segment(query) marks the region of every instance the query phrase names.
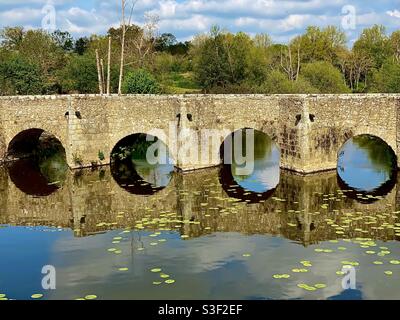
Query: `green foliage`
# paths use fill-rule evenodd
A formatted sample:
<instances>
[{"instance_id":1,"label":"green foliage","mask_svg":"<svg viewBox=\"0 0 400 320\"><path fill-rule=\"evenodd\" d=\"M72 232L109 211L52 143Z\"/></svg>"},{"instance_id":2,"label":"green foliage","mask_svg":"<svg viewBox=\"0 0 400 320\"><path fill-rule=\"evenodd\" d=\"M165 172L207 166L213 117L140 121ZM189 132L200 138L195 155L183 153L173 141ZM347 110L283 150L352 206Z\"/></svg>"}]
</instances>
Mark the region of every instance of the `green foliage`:
<instances>
[{"instance_id":1,"label":"green foliage","mask_svg":"<svg viewBox=\"0 0 400 320\"><path fill-rule=\"evenodd\" d=\"M301 73L304 78L310 82L313 87L317 88L320 93L348 93L349 91L346 85L343 77L339 70L334 67L334 66L327 62L316 62L314 63L310 63L303 66Z\"/></svg>"},{"instance_id":2,"label":"green foliage","mask_svg":"<svg viewBox=\"0 0 400 320\"><path fill-rule=\"evenodd\" d=\"M384 26L380 25L374 25L373 27L365 29L362 33L359 39L355 42L354 47L354 51L363 53L368 56L372 58L375 68L379 69L387 58L391 55L391 46L389 38L386 34L386 30Z\"/></svg>"},{"instance_id":3,"label":"green foliage","mask_svg":"<svg viewBox=\"0 0 400 320\"><path fill-rule=\"evenodd\" d=\"M98 93L98 79L96 63L95 58L87 54L82 56L76 55L71 56L68 63L59 74L59 80L61 84L62 90L63 92Z\"/></svg>"},{"instance_id":4,"label":"green foliage","mask_svg":"<svg viewBox=\"0 0 400 320\"><path fill-rule=\"evenodd\" d=\"M123 85L123 92L129 94L158 94L162 92L160 86L154 77L147 71L143 69L139 69L129 73L125 78Z\"/></svg>"},{"instance_id":5,"label":"green foliage","mask_svg":"<svg viewBox=\"0 0 400 320\"><path fill-rule=\"evenodd\" d=\"M387 35L383 26L376 25L364 30L352 49L346 47L347 40L345 33L333 26L322 28L311 26L303 33L287 44L274 44L268 34L262 33L251 37L243 32L231 33L214 26L208 34L197 35L191 42L178 42L173 34L165 33L157 37L148 38L144 29L135 25L127 27L123 93L172 93L180 94L200 92L209 93L308 93L378 92L399 92L398 66L400 62L400 30ZM41 30L25 30L21 27L8 27L0 30L0 95L23 94L80 93L99 93L99 87L95 52L98 51L107 73L108 43L111 36L111 92L115 93L118 89L122 30L118 28L110 28L107 34L73 39L69 32L57 31L51 33Z\"/></svg>"},{"instance_id":6,"label":"green foliage","mask_svg":"<svg viewBox=\"0 0 400 320\"><path fill-rule=\"evenodd\" d=\"M383 64L382 68L374 74L373 79L372 90L370 90L374 92L389 93L400 93L400 64L392 61L388 61Z\"/></svg>"},{"instance_id":7,"label":"green foliage","mask_svg":"<svg viewBox=\"0 0 400 320\"><path fill-rule=\"evenodd\" d=\"M0 62L0 95L29 95L42 94L44 85L39 66L38 66L27 61L18 55L13 55L8 59Z\"/></svg>"},{"instance_id":8,"label":"green foliage","mask_svg":"<svg viewBox=\"0 0 400 320\"><path fill-rule=\"evenodd\" d=\"M52 38L56 45L63 50L67 52L69 52L73 50L74 46L74 41L70 33L68 32L64 32L59 30L55 30L51 35Z\"/></svg>"},{"instance_id":9,"label":"green foliage","mask_svg":"<svg viewBox=\"0 0 400 320\"><path fill-rule=\"evenodd\" d=\"M273 70L268 76L266 80L261 87L261 92L268 94L288 94L307 93L311 94L320 92L317 88L313 87L312 84L305 79L300 77L295 81L289 80L287 76L278 70Z\"/></svg>"},{"instance_id":10,"label":"green foliage","mask_svg":"<svg viewBox=\"0 0 400 320\"><path fill-rule=\"evenodd\" d=\"M205 90L210 89L216 86L224 87L230 84L240 84L246 78L246 74L248 62L249 48L252 42L249 36L243 33L232 34L223 32L217 27L213 27L211 34L200 46L195 59L195 66L194 70L198 81Z\"/></svg>"},{"instance_id":11,"label":"green foliage","mask_svg":"<svg viewBox=\"0 0 400 320\"><path fill-rule=\"evenodd\" d=\"M100 151L98 153L98 157L100 161L104 161L105 159L105 157L104 152Z\"/></svg>"},{"instance_id":12,"label":"green foliage","mask_svg":"<svg viewBox=\"0 0 400 320\"><path fill-rule=\"evenodd\" d=\"M323 29L313 26L307 27L306 33L293 41L292 45L295 47L300 46L302 62L326 61L336 65L338 58L338 53L346 47L346 36L344 32L333 26L329 26Z\"/></svg>"}]
</instances>

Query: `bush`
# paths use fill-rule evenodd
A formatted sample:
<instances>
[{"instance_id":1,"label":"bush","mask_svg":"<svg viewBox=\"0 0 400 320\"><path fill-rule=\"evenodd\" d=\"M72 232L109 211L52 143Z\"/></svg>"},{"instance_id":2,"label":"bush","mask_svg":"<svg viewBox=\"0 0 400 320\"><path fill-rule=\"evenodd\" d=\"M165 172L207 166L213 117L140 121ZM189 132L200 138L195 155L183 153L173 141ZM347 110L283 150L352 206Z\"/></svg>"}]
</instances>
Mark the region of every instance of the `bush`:
<instances>
[{"instance_id":1,"label":"bush","mask_svg":"<svg viewBox=\"0 0 400 320\"><path fill-rule=\"evenodd\" d=\"M372 87L371 92L391 93L400 93L400 64L390 61L386 61L383 65L381 69L374 74L373 79Z\"/></svg>"},{"instance_id":2,"label":"bush","mask_svg":"<svg viewBox=\"0 0 400 320\"><path fill-rule=\"evenodd\" d=\"M123 85L123 92L127 94L157 94L161 93L161 89L155 78L147 71L142 69L138 69L138 70L130 72L125 78Z\"/></svg>"},{"instance_id":3,"label":"bush","mask_svg":"<svg viewBox=\"0 0 400 320\"><path fill-rule=\"evenodd\" d=\"M266 80L261 87L261 92L268 94L306 94L317 93L320 91L311 85L307 80L301 77L296 81L289 80L287 76L280 71L274 70L268 76Z\"/></svg>"},{"instance_id":4,"label":"bush","mask_svg":"<svg viewBox=\"0 0 400 320\"><path fill-rule=\"evenodd\" d=\"M350 91L346 85L343 77L339 70L337 69L331 64L327 62L316 62L304 65L301 71L301 75L310 82L312 86L316 88L322 93L349 93Z\"/></svg>"}]
</instances>

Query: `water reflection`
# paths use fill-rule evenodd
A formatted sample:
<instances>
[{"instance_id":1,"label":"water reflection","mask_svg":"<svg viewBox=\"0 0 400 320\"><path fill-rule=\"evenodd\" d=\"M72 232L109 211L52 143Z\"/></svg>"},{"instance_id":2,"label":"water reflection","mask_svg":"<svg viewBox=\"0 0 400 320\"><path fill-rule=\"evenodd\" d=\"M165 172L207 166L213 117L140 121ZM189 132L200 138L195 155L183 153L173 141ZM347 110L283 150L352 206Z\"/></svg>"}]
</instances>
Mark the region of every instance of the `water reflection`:
<instances>
[{"instance_id":1,"label":"water reflection","mask_svg":"<svg viewBox=\"0 0 400 320\"><path fill-rule=\"evenodd\" d=\"M338 174L339 184L346 189L350 189L355 191L354 195L364 201L368 200L368 196L382 196L387 194L394 186L396 182L396 178L397 164L396 157L392 149L383 141L376 137L368 135L362 135L350 139L343 147L339 154L338 163Z\"/></svg>"},{"instance_id":2,"label":"water reflection","mask_svg":"<svg viewBox=\"0 0 400 320\"><path fill-rule=\"evenodd\" d=\"M124 139L116 145L112 153L113 162L111 166L111 172L116 182L124 189L130 193L141 195L152 195L158 192L167 186L170 182L174 168L173 161L169 154L167 146L156 138L149 136L142 134L135 134ZM159 144L161 150L165 150L165 155L162 155L163 159L162 164L151 164L147 159L149 149L155 142ZM158 157L158 150L153 156L156 158ZM151 141L147 141L149 137Z\"/></svg>"},{"instance_id":3,"label":"water reflection","mask_svg":"<svg viewBox=\"0 0 400 320\"><path fill-rule=\"evenodd\" d=\"M9 163L7 167L10 178L16 186L19 189L27 195L42 197L47 196L55 192L62 187L66 179L68 171L68 167L64 155L56 154L47 157L39 158L33 158L21 159L11 163Z\"/></svg>"},{"instance_id":4,"label":"water reflection","mask_svg":"<svg viewBox=\"0 0 400 320\"><path fill-rule=\"evenodd\" d=\"M234 147L230 147L229 144L224 147L229 149L224 151L230 153L233 160L231 165L227 165L221 170L222 183L227 187L226 190L231 196L238 197L251 202L255 202L258 200L265 200L272 194L279 183L280 179L280 151L277 145L264 133L254 130L251 131L243 129L241 134L242 142L242 154L247 160L252 159L244 164L240 164L234 156L235 152ZM247 150L247 134L254 135L254 151L250 154L246 154ZM250 174L242 175L238 169L242 169L246 167L253 168Z\"/></svg>"},{"instance_id":5,"label":"water reflection","mask_svg":"<svg viewBox=\"0 0 400 320\"><path fill-rule=\"evenodd\" d=\"M34 197L21 187L28 183L21 179L17 183L14 175L28 169L31 164L19 162L13 171L0 167L0 271L2 275L2 292L12 299L28 299L34 293L42 292L40 268L44 265L54 265L57 269L57 290L43 292L46 299L77 299L93 293L101 299L363 299L388 299L399 298L400 232L400 190L397 185L382 196L376 196L368 203L359 201L358 191L342 188L335 171L303 177L290 172L281 171L279 184L267 191L256 184L253 192L248 191L252 184L240 185L230 166L185 174L171 173L166 180L167 171L135 162L135 158L114 163L112 168L67 172L63 187L45 197ZM356 265L357 275L357 290L343 292L341 285L342 275L337 273L347 260ZM34 167L37 174L31 179L38 183L40 179L40 167ZM308 284L313 290L306 290L298 284ZM265 147L260 154L274 154ZM150 272L155 268L161 268L163 273ZM283 274L290 278L280 279L275 276ZM166 278L175 282L167 284Z\"/></svg>"}]
</instances>

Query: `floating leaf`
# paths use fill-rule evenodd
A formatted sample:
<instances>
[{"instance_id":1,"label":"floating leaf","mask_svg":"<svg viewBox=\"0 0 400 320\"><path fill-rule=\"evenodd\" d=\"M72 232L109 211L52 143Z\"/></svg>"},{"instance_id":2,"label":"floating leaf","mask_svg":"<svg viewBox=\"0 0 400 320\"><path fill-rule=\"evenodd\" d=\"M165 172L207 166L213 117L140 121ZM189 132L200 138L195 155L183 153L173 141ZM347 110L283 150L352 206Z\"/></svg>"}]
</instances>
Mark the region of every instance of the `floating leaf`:
<instances>
[{"instance_id":1,"label":"floating leaf","mask_svg":"<svg viewBox=\"0 0 400 320\"><path fill-rule=\"evenodd\" d=\"M95 295L89 295L85 296L85 299L88 300L93 300L97 299L97 296Z\"/></svg>"},{"instance_id":2,"label":"floating leaf","mask_svg":"<svg viewBox=\"0 0 400 320\"><path fill-rule=\"evenodd\" d=\"M160 268L154 268L150 270L152 273L159 273L163 270Z\"/></svg>"},{"instance_id":3,"label":"floating leaf","mask_svg":"<svg viewBox=\"0 0 400 320\"><path fill-rule=\"evenodd\" d=\"M43 297L43 294L34 294L30 297L33 299L39 299Z\"/></svg>"},{"instance_id":4,"label":"floating leaf","mask_svg":"<svg viewBox=\"0 0 400 320\"><path fill-rule=\"evenodd\" d=\"M120 268L117 270L122 271L127 271L130 269L125 267L124 268Z\"/></svg>"},{"instance_id":5,"label":"floating leaf","mask_svg":"<svg viewBox=\"0 0 400 320\"><path fill-rule=\"evenodd\" d=\"M169 279L170 280L166 280L165 283L167 284L171 284L175 283L175 280Z\"/></svg>"}]
</instances>

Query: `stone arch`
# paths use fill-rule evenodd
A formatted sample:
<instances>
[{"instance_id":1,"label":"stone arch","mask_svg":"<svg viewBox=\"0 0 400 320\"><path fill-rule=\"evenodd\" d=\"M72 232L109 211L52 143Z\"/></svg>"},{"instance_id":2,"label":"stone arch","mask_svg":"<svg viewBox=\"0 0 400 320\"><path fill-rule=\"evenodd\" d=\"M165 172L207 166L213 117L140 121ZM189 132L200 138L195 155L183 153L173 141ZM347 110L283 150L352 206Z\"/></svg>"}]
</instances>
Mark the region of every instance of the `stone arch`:
<instances>
[{"instance_id":1,"label":"stone arch","mask_svg":"<svg viewBox=\"0 0 400 320\"><path fill-rule=\"evenodd\" d=\"M375 135L362 133L363 134L357 134L350 137L341 145L337 154L337 181L341 189L353 191L346 194L349 198L353 198L360 202L367 203L372 203L378 200L375 198L369 198L363 196L384 196L390 193L397 183L398 161L396 153L392 146L388 144L385 140L380 137ZM381 159L373 165L379 167L379 176L382 176L382 169L385 173L386 180L376 180L380 182L376 185L368 183L364 186L359 184L353 180L354 178L344 173L354 172L354 168L350 167L351 170L347 170L347 165L351 166L351 162L346 161L340 158L345 155L345 148L347 143L352 139L363 136L372 137L385 149L382 151L386 152L386 150L391 153L388 158ZM375 162L372 155L368 155L368 158L371 163ZM368 166L361 166L358 168L368 168ZM382 168L381 165L382 163L386 165ZM390 167L386 166L390 161ZM368 179L369 183L370 182L375 180ZM348 160L351 160L351 156Z\"/></svg>"},{"instance_id":2,"label":"stone arch","mask_svg":"<svg viewBox=\"0 0 400 320\"><path fill-rule=\"evenodd\" d=\"M167 144L160 138L152 134L139 132L126 135L116 142L112 148L110 155L111 171L114 181L123 189L129 193L138 196L150 196L160 192L169 186L171 182L170 171L172 171L176 168L168 161L170 160L174 161ZM118 148L136 142L134 141L141 136L150 136L156 138L165 145L167 153L166 158L167 162L155 167L150 167L150 173L148 172L149 168L145 163L145 165L135 162L135 164L127 157L122 154L125 158L119 158L119 156L114 156L119 152ZM157 141L149 141L149 146ZM139 168L144 169L144 172L140 172Z\"/></svg>"},{"instance_id":3,"label":"stone arch","mask_svg":"<svg viewBox=\"0 0 400 320\"><path fill-rule=\"evenodd\" d=\"M64 152L66 154L65 144L63 142L60 138L52 133L41 128L30 128L28 129L22 130L15 134L8 143L6 153L6 158L17 158L25 155L32 151L38 144L40 139L44 134L54 139L61 145Z\"/></svg>"}]
</instances>

